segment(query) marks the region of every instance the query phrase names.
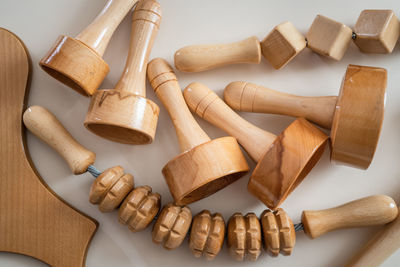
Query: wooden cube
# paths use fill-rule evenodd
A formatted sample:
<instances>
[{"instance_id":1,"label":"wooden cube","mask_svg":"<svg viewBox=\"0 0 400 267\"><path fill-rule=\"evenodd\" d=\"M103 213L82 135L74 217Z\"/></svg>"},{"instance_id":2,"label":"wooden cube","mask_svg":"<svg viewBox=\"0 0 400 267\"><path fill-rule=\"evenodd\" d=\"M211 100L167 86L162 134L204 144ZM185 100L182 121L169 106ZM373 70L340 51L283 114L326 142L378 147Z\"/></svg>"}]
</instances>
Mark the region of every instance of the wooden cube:
<instances>
[{"instance_id":1,"label":"wooden cube","mask_svg":"<svg viewBox=\"0 0 400 267\"><path fill-rule=\"evenodd\" d=\"M279 69L286 65L290 61L299 53L306 47L306 43L305 38L294 26L291 22L284 22L275 27L264 39L261 43L261 47L263 56L270 62L275 69Z\"/></svg>"},{"instance_id":2,"label":"wooden cube","mask_svg":"<svg viewBox=\"0 0 400 267\"><path fill-rule=\"evenodd\" d=\"M356 38L354 41L361 51L365 53L391 53L395 46L400 34L400 22L392 10L363 10L360 15L354 28L354 32L356 33Z\"/></svg>"},{"instance_id":3,"label":"wooden cube","mask_svg":"<svg viewBox=\"0 0 400 267\"><path fill-rule=\"evenodd\" d=\"M307 34L308 47L317 53L331 58L336 60L340 60L345 53L352 38L352 30L347 26L343 24L328 18L321 15L317 15L310 28Z\"/></svg>"}]
</instances>

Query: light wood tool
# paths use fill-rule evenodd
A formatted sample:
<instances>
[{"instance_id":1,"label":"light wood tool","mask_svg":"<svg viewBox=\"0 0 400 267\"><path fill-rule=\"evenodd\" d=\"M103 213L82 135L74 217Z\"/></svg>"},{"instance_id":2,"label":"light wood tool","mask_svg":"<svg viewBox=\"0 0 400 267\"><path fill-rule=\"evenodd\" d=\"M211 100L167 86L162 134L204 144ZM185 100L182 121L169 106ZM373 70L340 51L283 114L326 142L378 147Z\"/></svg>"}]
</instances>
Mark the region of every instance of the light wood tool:
<instances>
[{"instance_id":1,"label":"light wood tool","mask_svg":"<svg viewBox=\"0 0 400 267\"><path fill-rule=\"evenodd\" d=\"M387 80L387 70L380 68L349 65L342 83L339 96L315 97L305 97L282 93L255 84L244 82L232 82L224 90L224 100L234 109L241 111L281 114L296 117L303 117L323 127L331 130L331 159L338 162L364 169L368 168L373 158L377 145L383 121Z\"/></svg>"},{"instance_id":2,"label":"light wood tool","mask_svg":"<svg viewBox=\"0 0 400 267\"><path fill-rule=\"evenodd\" d=\"M328 139L326 135L304 119L300 118L295 121L278 136L256 127L245 120L233 111L212 91L204 85L199 83L191 83L184 91L184 97L190 109L201 117L235 137L250 155L254 161L258 163L250 178L248 185L248 190L257 197L271 209L276 209L286 198L301 182L314 166L321 156L323 152Z\"/></svg>"},{"instance_id":3,"label":"light wood tool","mask_svg":"<svg viewBox=\"0 0 400 267\"><path fill-rule=\"evenodd\" d=\"M187 204L201 199L214 193L235 181L248 172L249 168L235 137L224 137L212 140L208 136L200 127L195 120L189 110L186 104L176 77L170 65L164 59L158 58L153 60L149 63L147 75L153 89L166 108L169 113L176 130L180 147L182 153L167 163L162 171L175 202L180 205Z\"/></svg>"},{"instance_id":4,"label":"light wood tool","mask_svg":"<svg viewBox=\"0 0 400 267\"><path fill-rule=\"evenodd\" d=\"M43 70L56 79L75 90L82 95L92 95L100 85L109 71L109 66L102 58L111 37L117 27L125 16L132 8L138 0L108 0L104 8L92 23L74 38L63 35L59 36L54 45L42 59L39 63Z\"/></svg>"},{"instance_id":5,"label":"light wood tool","mask_svg":"<svg viewBox=\"0 0 400 267\"><path fill-rule=\"evenodd\" d=\"M104 138L117 142L129 144L148 144L152 142L154 138L156 130L159 112L159 108L155 103L150 100L145 98L146 94L146 73L148 58L161 22L161 9L158 2L151 0L142 0L138 2L132 18L132 26L130 44L130 48L124 72L114 89L99 90L93 95L84 124L90 131Z\"/></svg>"},{"instance_id":6,"label":"light wood tool","mask_svg":"<svg viewBox=\"0 0 400 267\"><path fill-rule=\"evenodd\" d=\"M97 228L98 224L95 220L85 215L72 207L61 199L48 187L35 168L31 160L26 142L25 129L22 125L21 118L26 105L30 82L30 61L27 49L19 38L12 33L0 27L0 121L2 126L0 144L0 243L0 251L16 253L30 256L53 266L84 266L88 246Z\"/></svg>"}]
</instances>

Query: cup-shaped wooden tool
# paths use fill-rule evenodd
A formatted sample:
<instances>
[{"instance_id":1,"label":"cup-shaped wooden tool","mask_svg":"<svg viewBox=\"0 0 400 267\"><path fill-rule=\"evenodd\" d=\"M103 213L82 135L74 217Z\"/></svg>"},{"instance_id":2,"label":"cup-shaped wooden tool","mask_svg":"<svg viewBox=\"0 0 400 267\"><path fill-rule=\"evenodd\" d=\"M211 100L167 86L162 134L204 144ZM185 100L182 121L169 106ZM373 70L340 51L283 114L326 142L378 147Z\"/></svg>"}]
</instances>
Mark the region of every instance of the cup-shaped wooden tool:
<instances>
[{"instance_id":1,"label":"cup-shaped wooden tool","mask_svg":"<svg viewBox=\"0 0 400 267\"><path fill-rule=\"evenodd\" d=\"M249 168L237 142L234 137L224 137L212 140L208 136L200 127L195 120L189 110L185 102L179 85L176 77L170 65L164 59L158 58L150 62L148 68L148 78L155 92L163 103L169 113L177 133L180 148L182 153L167 163L162 171L175 202L180 205L187 204L201 199L214 193L235 181L248 172Z\"/></svg>"},{"instance_id":2,"label":"cup-shaped wooden tool","mask_svg":"<svg viewBox=\"0 0 400 267\"><path fill-rule=\"evenodd\" d=\"M253 125L242 118L231 109L212 91L204 85L197 83L191 83L184 91L184 97L190 109L201 117L230 134L238 139L238 141L246 150L253 159L258 163L250 178L248 185L248 190L268 206L272 209L276 209L286 198L301 182L317 162L323 153L328 137L322 132L304 119L300 118L295 121L278 136L263 130Z\"/></svg>"},{"instance_id":3,"label":"cup-shaped wooden tool","mask_svg":"<svg viewBox=\"0 0 400 267\"><path fill-rule=\"evenodd\" d=\"M247 82L232 82L225 88L224 95L225 100L233 109L244 111L280 114L298 117L303 117L323 127L331 130L332 145L331 150L331 159L338 162L364 169L368 168L373 158L379 138L384 115L384 110L387 79L386 69L353 65L349 65L340 90L339 96L315 97L305 97L282 93Z\"/></svg>"},{"instance_id":4,"label":"cup-shaped wooden tool","mask_svg":"<svg viewBox=\"0 0 400 267\"><path fill-rule=\"evenodd\" d=\"M63 35L59 36L52 48L48 52L39 63L43 70L56 79L83 95L92 95L100 85L109 71L109 67L102 57L112 35L117 27L128 12L138 0L108 0L107 4L93 22L79 34L74 38Z\"/></svg>"},{"instance_id":5,"label":"cup-shaped wooden tool","mask_svg":"<svg viewBox=\"0 0 400 267\"><path fill-rule=\"evenodd\" d=\"M150 100L145 98L146 94L146 72L149 55L159 28L161 17L161 10L160 6L156 1L150 0L142 0L138 2L132 18L132 27L129 53L123 74L114 89L99 90L93 95L84 124L92 132L104 138L121 143L132 144L147 144L152 142L155 135L159 112L159 108L155 103Z\"/></svg>"}]
</instances>

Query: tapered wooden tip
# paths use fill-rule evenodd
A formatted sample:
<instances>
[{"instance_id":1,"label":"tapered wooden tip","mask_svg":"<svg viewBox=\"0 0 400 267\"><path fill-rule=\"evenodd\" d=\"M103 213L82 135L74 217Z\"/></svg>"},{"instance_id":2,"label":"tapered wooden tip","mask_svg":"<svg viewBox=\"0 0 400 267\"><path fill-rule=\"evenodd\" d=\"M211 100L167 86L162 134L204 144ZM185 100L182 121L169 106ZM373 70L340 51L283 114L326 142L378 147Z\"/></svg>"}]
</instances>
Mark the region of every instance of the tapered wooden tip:
<instances>
[{"instance_id":1,"label":"tapered wooden tip","mask_svg":"<svg viewBox=\"0 0 400 267\"><path fill-rule=\"evenodd\" d=\"M248 104L249 103L253 103L253 101L246 101L247 106L243 107L242 106L242 99L246 97L242 94L247 92L244 89L247 83L242 81L235 81L227 85L224 91L224 99L230 107L236 110L241 111L248 111L252 112L253 111L250 104L250 108Z\"/></svg>"}]
</instances>

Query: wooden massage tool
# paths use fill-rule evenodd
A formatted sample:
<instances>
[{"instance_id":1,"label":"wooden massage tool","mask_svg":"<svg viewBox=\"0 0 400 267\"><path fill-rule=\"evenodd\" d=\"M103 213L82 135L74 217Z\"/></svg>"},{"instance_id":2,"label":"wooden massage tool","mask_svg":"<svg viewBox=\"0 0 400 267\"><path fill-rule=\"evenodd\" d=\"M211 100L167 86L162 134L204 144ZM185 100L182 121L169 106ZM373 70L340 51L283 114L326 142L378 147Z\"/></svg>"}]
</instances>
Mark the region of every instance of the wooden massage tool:
<instances>
[{"instance_id":1,"label":"wooden massage tool","mask_svg":"<svg viewBox=\"0 0 400 267\"><path fill-rule=\"evenodd\" d=\"M159 112L159 108L155 103L150 100L145 98L146 94L146 72L148 59L156 35L158 31L161 19L161 8L157 1L150 0L140 0L133 13L130 44L130 48L124 72L114 89L97 90L93 95L84 124L90 131L104 138L121 143L132 144L148 144L153 141L156 130Z\"/></svg>"},{"instance_id":2,"label":"wooden massage tool","mask_svg":"<svg viewBox=\"0 0 400 267\"><path fill-rule=\"evenodd\" d=\"M53 192L41 177L32 162L26 142L25 129L22 125L21 121L23 110L25 109L29 91L31 64L27 49L18 37L5 29L0 28L0 117L1 127L0 152L0 251L16 253L30 256L48 264L52 266L84 266L88 247L98 225L96 221L72 207Z\"/></svg>"},{"instance_id":3,"label":"wooden massage tool","mask_svg":"<svg viewBox=\"0 0 400 267\"><path fill-rule=\"evenodd\" d=\"M194 45L181 48L175 54L175 65L177 69L187 72L195 72L207 70L226 65L240 63L260 63L261 58L261 54L268 60L275 69L279 69L283 67L297 55L306 47L321 55L337 60L341 59L345 53L352 39L362 53L392 53L400 33L400 23L396 16L392 10L363 10L360 15L353 30L347 26L321 15L317 15L305 38L294 26L291 22L284 22L275 27L260 43L257 37L251 37L235 43L214 45Z\"/></svg>"},{"instance_id":4,"label":"wooden massage tool","mask_svg":"<svg viewBox=\"0 0 400 267\"><path fill-rule=\"evenodd\" d=\"M397 205L390 197L382 195L372 196L353 201L338 207L319 211L303 211L302 222L295 225L285 211L279 208L275 211L267 210L263 212L259 218L253 213L249 213L245 216L239 213L235 213L228 222L227 229L223 218L220 213L211 214L208 210L204 210L192 218L190 207L170 203L164 206L159 214L161 198L159 194L151 192L151 186L142 186L134 189L132 176L124 173L123 169L119 166L111 168L100 174L93 165L95 155L75 141L53 114L41 106L32 106L26 110L23 116L23 120L27 128L34 134L55 149L66 161L74 173L78 174L89 171L93 176L97 177L90 190L90 203L99 204L99 210L106 213L119 207L119 221L123 224L127 224L132 233L145 229L152 221L156 219L152 232L152 240L158 244L162 243L166 249L174 249L180 246L190 230L189 239L189 246L193 254L197 257L204 255L209 260L215 258L222 248L225 236L227 237L227 245L233 258L240 261L246 258L253 261L257 259L261 252L263 242L266 251L276 257L279 253L290 255L294 247L295 241L295 231L303 231L311 238L316 238L326 233L337 229L379 225L385 224L394 220L398 213ZM166 65L162 60L156 59L154 67L162 71Z\"/></svg>"},{"instance_id":5,"label":"wooden massage tool","mask_svg":"<svg viewBox=\"0 0 400 267\"><path fill-rule=\"evenodd\" d=\"M108 0L104 8L91 24L74 38L63 35L59 36L52 48L48 52L41 60L39 64L43 70L56 79L66 85L72 88L83 95L92 95L100 85L109 71L109 66L102 58L113 33L122 20L135 4L138 0Z\"/></svg>"},{"instance_id":6,"label":"wooden massage tool","mask_svg":"<svg viewBox=\"0 0 400 267\"><path fill-rule=\"evenodd\" d=\"M167 163L162 171L171 193L176 203L180 205L188 204L208 196L214 193L235 181L247 173L249 169L249 167L241 151L236 139L233 137L224 137L212 140L208 136L200 127L193 117L186 104L176 77L170 65L164 59L158 58L153 60L149 63L147 73L150 83L159 99L160 99L168 111L176 130L181 151L182 153Z\"/></svg>"},{"instance_id":7,"label":"wooden massage tool","mask_svg":"<svg viewBox=\"0 0 400 267\"><path fill-rule=\"evenodd\" d=\"M235 137L248 153L254 161L258 163L250 178L248 185L248 190L270 208L275 210L286 198L301 182L317 162L321 156L325 148L328 138L325 134L301 117L295 121L290 125L278 136L263 130L249 123L233 111L212 91L204 85L197 83L191 83L184 91L184 97L190 109L201 117Z\"/></svg>"},{"instance_id":8,"label":"wooden massage tool","mask_svg":"<svg viewBox=\"0 0 400 267\"><path fill-rule=\"evenodd\" d=\"M234 109L242 111L282 114L297 117L303 117L323 127L331 130L331 159L335 161L363 169L367 169L372 161L377 145L383 121L387 80L387 71L382 68L349 65L342 83L339 96L313 97L304 97L279 92L247 82L232 82L225 88L224 95L225 101Z\"/></svg>"}]
</instances>

